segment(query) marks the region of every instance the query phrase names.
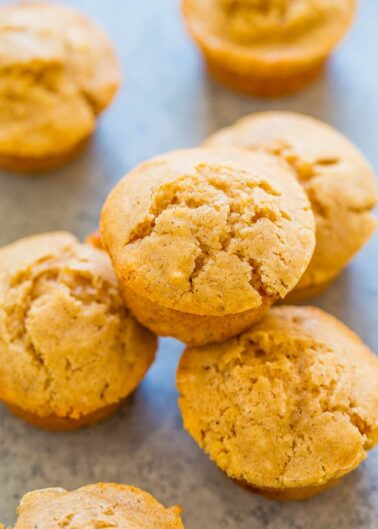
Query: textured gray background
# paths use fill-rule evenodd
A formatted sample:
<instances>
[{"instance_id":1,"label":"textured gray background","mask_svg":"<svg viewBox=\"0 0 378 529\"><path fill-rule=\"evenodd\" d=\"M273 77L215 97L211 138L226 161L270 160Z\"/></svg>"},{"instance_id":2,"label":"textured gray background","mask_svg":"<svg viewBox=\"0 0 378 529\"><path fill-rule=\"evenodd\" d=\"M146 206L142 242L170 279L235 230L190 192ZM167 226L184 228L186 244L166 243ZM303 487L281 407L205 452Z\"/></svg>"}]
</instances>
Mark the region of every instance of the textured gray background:
<instances>
[{"instance_id":1,"label":"textured gray background","mask_svg":"<svg viewBox=\"0 0 378 529\"><path fill-rule=\"evenodd\" d=\"M176 0L71 0L70 4L77 6L100 22L112 37L122 60L124 86L116 102L102 118L94 141L78 160L56 173L31 177L0 174L0 244L32 233L66 228L83 237L95 228L102 202L113 185L128 169L145 158L176 147L195 146L211 132L252 111L266 109L288 109L308 113L334 124L356 142L378 169L377 127L378 119L378 0L362 0L358 20L351 34L332 59L328 72L307 90L288 98L271 102L239 97L215 85L204 74L199 56L184 32ZM177 502L183 506L187 529L231 528L250 529L372 529L377 527L378 507L378 451L371 453L367 461L335 489L307 502L282 504L270 502L243 490L225 477L201 452L181 428L174 385L175 368L182 347L177 341L164 339L161 344L157 361L138 391L114 418L91 429L71 434L52 434L34 429L14 418L0 405L0 521L13 523L18 498L28 490L56 485L71 488L95 481L119 481L143 487L168 505ZM357 331L374 350L378 351L378 239L377 235L330 290L313 302L339 317Z\"/></svg>"}]
</instances>

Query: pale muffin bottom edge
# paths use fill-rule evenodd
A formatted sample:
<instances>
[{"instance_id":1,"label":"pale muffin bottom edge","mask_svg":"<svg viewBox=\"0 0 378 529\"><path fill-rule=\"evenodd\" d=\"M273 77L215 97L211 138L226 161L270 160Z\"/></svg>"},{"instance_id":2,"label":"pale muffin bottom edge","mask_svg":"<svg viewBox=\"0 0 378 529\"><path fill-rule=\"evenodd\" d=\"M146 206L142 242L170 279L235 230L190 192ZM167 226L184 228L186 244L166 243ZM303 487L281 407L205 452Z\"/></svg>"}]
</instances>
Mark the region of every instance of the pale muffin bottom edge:
<instances>
[{"instance_id":1,"label":"pale muffin bottom edge","mask_svg":"<svg viewBox=\"0 0 378 529\"><path fill-rule=\"evenodd\" d=\"M322 283L311 285L301 288L294 288L284 299L279 301L276 305L291 304L295 304L300 303L306 300L317 296L321 294L327 290L335 281L336 277L335 277Z\"/></svg>"},{"instance_id":2,"label":"pale muffin bottom edge","mask_svg":"<svg viewBox=\"0 0 378 529\"><path fill-rule=\"evenodd\" d=\"M271 298L263 299L261 305L257 308L238 313L227 314L223 316L215 316L191 314L168 308L145 298L128 288L123 286L122 291L127 305L140 323L158 335L173 337L189 345L202 345L213 342L222 342L239 334L263 317L275 300Z\"/></svg>"},{"instance_id":3,"label":"pale muffin bottom edge","mask_svg":"<svg viewBox=\"0 0 378 529\"><path fill-rule=\"evenodd\" d=\"M39 428L52 431L57 431L65 432L74 431L80 428L91 426L106 419L115 413L123 403L125 399L115 403L104 407L89 414L81 416L77 419L61 417L55 414L51 414L43 417L14 405L6 404L9 410L17 417L27 423Z\"/></svg>"},{"instance_id":4,"label":"pale muffin bottom edge","mask_svg":"<svg viewBox=\"0 0 378 529\"><path fill-rule=\"evenodd\" d=\"M255 487L246 482L238 480L234 480L238 484L252 493L257 494L271 500L280 501L288 501L307 500L336 486L342 478L331 479L325 483L320 485L314 485L303 487L299 487L276 489L264 489Z\"/></svg>"},{"instance_id":5,"label":"pale muffin bottom edge","mask_svg":"<svg viewBox=\"0 0 378 529\"><path fill-rule=\"evenodd\" d=\"M227 88L246 95L260 97L273 98L291 94L304 88L320 76L324 69L327 58L326 56L312 63L306 68L285 75L281 74L274 75L273 72L267 77L260 75L253 75L253 73L243 74L236 69L232 69L223 63L217 58L204 54L207 69L212 78Z\"/></svg>"},{"instance_id":6,"label":"pale muffin bottom edge","mask_svg":"<svg viewBox=\"0 0 378 529\"><path fill-rule=\"evenodd\" d=\"M72 148L69 150L58 154L41 157L28 157L4 155L0 154L0 170L18 173L27 173L32 174L40 172L45 172L59 168L65 165L79 156L86 147L90 141L92 134L90 134L83 139Z\"/></svg>"}]
</instances>

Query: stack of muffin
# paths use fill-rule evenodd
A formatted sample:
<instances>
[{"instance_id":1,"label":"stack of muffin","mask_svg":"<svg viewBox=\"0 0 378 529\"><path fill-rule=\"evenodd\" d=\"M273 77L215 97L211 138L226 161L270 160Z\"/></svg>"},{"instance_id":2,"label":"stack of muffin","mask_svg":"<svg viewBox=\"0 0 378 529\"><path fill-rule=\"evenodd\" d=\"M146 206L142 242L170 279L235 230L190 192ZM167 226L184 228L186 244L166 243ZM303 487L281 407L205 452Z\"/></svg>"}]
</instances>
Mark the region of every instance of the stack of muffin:
<instances>
[{"instance_id":1,"label":"stack of muffin","mask_svg":"<svg viewBox=\"0 0 378 529\"><path fill-rule=\"evenodd\" d=\"M125 301L137 319L154 333L176 337L188 344L178 368L177 381L184 426L211 458L232 478L273 498L306 498L328 487L359 464L378 440L378 361L357 336L331 316L315 308L286 306L270 309L276 300L302 299L325 288L334 279L373 232L377 222L370 211L378 200L372 170L359 152L335 130L308 117L286 113L256 114L209 138L203 148L173 152L143 163L121 180L108 197L101 215L101 240L112 261Z\"/></svg>"},{"instance_id":2,"label":"stack of muffin","mask_svg":"<svg viewBox=\"0 0 378 529\"><path fill-rule=\"evenodd\" d=\"M255 114L210 137L201 148L170 152L143 163L126 175L111 192L102 210L99 237L90 237L84 245L68 232L48 233L21 240L0 249L0 397L16 415L37 426L55 430L71 430L109 416L136 387L155 358L156 335L177 337L188 345L178 367L177 380L184 426L206 453L232 478L258 492L279 499L305 498L321 491L358 466L378 440L378 360L352 331L318 308L281 305L319 293L333 281L373 233L377 223L371 212L378 199L373 171L360 152L335 129L306 116L283 112ZM56 6L28 3L0 9L3 45L0 60L10 62L1 77L2 94L19 94L7 108L7 121L0 134L0 165L33 170L58 164L76 152L95 127L95 116L110 103L119 82L117 63L107 38L76 12ZM36 526L51 510L60 522L99 520L121 526L132 514L142 527L182 528L178 508L166 509L140 490L124 486L99 484L68 493L59 488L33 493L23 499L17 528ZM29 55L18 55L24 39L33 43ZM310 64L313 68L325 60L325 50ZM186 1L187 6L202 4L197 0ZM266 78L256 84L267 86Z\"/></svg>"}]
</instances>

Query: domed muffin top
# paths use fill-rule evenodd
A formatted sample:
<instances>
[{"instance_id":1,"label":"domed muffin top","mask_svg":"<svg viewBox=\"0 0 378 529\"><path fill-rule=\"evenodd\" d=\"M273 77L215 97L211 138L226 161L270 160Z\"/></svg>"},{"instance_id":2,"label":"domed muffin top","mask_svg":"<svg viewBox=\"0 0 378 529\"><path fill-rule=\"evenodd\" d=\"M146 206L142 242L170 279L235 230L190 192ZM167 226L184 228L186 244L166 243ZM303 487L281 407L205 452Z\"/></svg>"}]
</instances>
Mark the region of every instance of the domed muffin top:
<instances>
[{"instance_id":1,"label":"domed muffin top","mask_svg":"<svg viewBox=\"0 0 378 529\"><path fill-rule=\"evenodd\" d=\"M77 490L70 492L60 489L51 489L39 490L29 493L22 499L18 511L18 519L13 529L28 529L33 526L42 529L60 529L64 527L68 529L96 529L108 527L120 529L184 529L180 516L180 507L166 508L152 496L140 489L124 485L108 483L97 483L99 484L85 486Z\"/></svg>"},{"instance_id":2,"label":"domed muffin top","mask_svg":"<svg viewBox=\"0 0 378 529\"><path fill-rule=\"evenodd\" d=\"M353 332L331 316L314 307L286 307L272 308L262 321L236 338L220 344L211 344L185 350L179 366L177 380L184 425L194 438L216 463L232 477L261 489L281 489L319 486L336 479L352 470L365 458L367 449L371 448L378 442L378 359Z\"/></svg>"},{"instance_id":3,"label":"domed muffin top","mask_svg":"<svg viewBox=\"0 0 378 529\"><path fill-rule=\"evenodd\" d=\"M284 163L265 153L250 153L234 149L218 150L194 149L172 152L143 163L128 174L113 190L105 203L101 217L101 239L109 253L120 282L141 295L164 306L185 312L206 315L221 315L240 312L261 306L264 298L282 298L295 286L308 264L314 248L314 221L308 200L289 167Z\"/></svg>"},{"instance_id":4,"label":"domed muffin top","mask_svg":"<svg viewBox=\"0 0 378 529\"><path fill-rule=\"evenodd\" d=\"M138 383L153 360L156 343L154 336L138 324L123 304L117 281L105 252L80 243L69 233L57 232L29 237L0 249L0 398L9 404L43 417L53 415L75 419L117 402L129 394Z\"/></svg>"}]
</instances>

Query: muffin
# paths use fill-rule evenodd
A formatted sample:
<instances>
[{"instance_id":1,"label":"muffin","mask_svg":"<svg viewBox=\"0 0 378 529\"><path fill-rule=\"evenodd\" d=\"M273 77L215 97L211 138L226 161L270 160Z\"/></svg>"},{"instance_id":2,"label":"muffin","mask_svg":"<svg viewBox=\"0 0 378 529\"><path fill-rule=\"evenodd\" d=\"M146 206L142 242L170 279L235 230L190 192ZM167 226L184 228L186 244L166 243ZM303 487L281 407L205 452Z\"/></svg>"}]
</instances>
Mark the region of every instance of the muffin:
<instances>
[{"instance_id":1,"label":"muffin","mask_svg":"<svg viewBox=\"0 0 378 529\"><path fill-rule=\"evenodd\" d=\"M153 361L156 347L156 338L138 323L124 306L117 281L105 252L80 243L70 233L56 232L26 238L0 249L0 397L17 416L39 427L57 430L72 430L78 427L91 424L111 414L136 387Z\"/></svg>"},{"instance_id":2,"label":"muffin","mask_svg":"<svg viewBox=\"0 0 378 529\"><path fill-rule=\"evenodd\" d=\"M321 71L328 57L348 29L354 16L356 4L356 0L182 0L184 18L190 33L203 54L210 73L220 82L230 88L244 93L262 96L279 96L302 88L314 79Z\"/></svg>"},{"instance_id":3,"label":"muffin","mask_svg":"<svg viewBox=\"0 0 378 529\"><path fill-rule=\"evenodd\" d=\"M120 77L118 63L112 46L108 38L97 26L76 10L54 3L37 1L14 3L0 7L0 168L19 171L35 171L49 169L64 163L80 150L95 129L97 115L109 105L119 85Z\"/></svg>"},{"instance_id":4,"label":"muffin","mask_svg":"<svg viewBox=\"0 0 378 529\"><path fill-rule=\"evenodd\" d=\"M371 211L377 203L377 189L372 169L361 153L343 136L337 131L324 123L304 115L286 112L266 112L254 114L241 120L232 126L216 133L206 141L205 146L223 148L230 146L256 151L269 152L287 163L305 190L311 203L316 222L316 248L309 266L294 290L288 296L287 300L294 302L319 293L337 276L366 242L375 230L377 222Z\"/></svg>"},{"instance_id":5,"label":"muffin","mask_svg":"<svg viewBox=\"0 0 378 529\"><path fill-rule=\"evenodd\" d=\"M139 321L158 334L172 336L191 344L201 344L212 341L220 341L237 334L259 319L276 299L284 298L296 284L309 263L314 247L314 220L308 200L286 163L266 153L251 153L241 150L192 149L177 151L157 157L138 166L119 182L107 199L101 215L101 241L110 256L127 303Z\"/></svg>"},{"instance_id":6,"label":"muffin","mask_svg":"<svg viewBox=\"0 0 378 529\"><path fill-rule=\"evenodd\" d=\"M109 483L100 483L82 487L69 493L60 487L34 491L25 495L18 508L18 518L13 529L28 529L32 528L45 529L77 529L81 528L90 529L108 528L127 529L184 529L180 515L181 509L177 507L166 508L151 495L141 489L124 485Z\"/></svg>"},{"instance_id":7,"label":"muffin","mask_svg":"<svg viewBox=\"0 0 378 529\"><path fill-rule=\"evenodd\" d=\"M333 317L316 308L284 306L272 309L261 322L238 337L223 343L187 349L183 355L177 372L177 384L180 395L179 401L185 428L216 464L232 478L256 491L276 499L302 499L313 495L336 483L338 479L355 469L365 458L366 452L378 442L378 359L353 332Z\"/></svg>"}]
</instances>

